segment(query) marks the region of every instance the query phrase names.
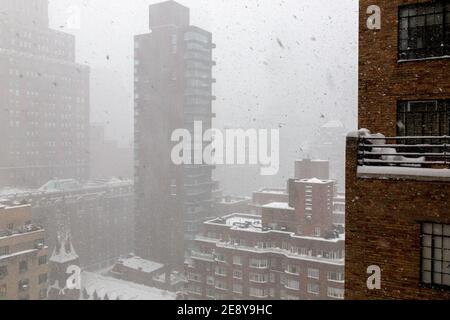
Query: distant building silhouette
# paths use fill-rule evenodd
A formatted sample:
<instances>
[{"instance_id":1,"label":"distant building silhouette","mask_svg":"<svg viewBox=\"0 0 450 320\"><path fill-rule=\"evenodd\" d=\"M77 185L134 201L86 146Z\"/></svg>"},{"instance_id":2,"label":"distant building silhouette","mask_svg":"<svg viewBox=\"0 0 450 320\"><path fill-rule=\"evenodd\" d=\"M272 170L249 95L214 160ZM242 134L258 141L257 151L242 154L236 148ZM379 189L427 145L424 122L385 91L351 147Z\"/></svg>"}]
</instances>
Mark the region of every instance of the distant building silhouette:
<instances>
[{"instance_id":1,"label":"distant building silhouette","mask_svg":"<svg viewBox=\"0 0 450 320\"><path fill-rule=\"evenodd\" d=\"M0 187L8 186L15 187L36 187L55 177L62 178L75 178L82 181L89 177L89 68L75 63L75 41L74 36L48 28L48 0L0 0L0 138Z\"/></svg>"}]
</instances>

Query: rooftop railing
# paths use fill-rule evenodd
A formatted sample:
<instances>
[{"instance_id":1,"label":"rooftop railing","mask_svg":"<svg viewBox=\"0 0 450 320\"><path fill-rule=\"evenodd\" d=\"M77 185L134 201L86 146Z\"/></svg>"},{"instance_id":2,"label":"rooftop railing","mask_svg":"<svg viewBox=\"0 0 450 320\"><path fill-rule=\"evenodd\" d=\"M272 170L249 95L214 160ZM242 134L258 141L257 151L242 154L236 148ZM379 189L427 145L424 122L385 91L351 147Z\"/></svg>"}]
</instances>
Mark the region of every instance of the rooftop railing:
<instances>
[{"instance_id":1,"label":"rooftop railing","mask_svg":"<svg viewBox=\"0 0 450 320\"><path fill-rule=\"evenodd\" d=\"M19 228L11 229L6 229L0 230L0 238L12 236L25 234L43 230L43 227L38 225L32 224L28 225L26 225Z\"/></svg>"},{"instance_id":2,"label":"rooftop railing","mask_svg":"<svg viewBox=\"0 0 450 320\"><path fill-rule=\"evenodd\" d=\"M416 136L412 137L408 136L402 137L368 137L360 137L358 145L358 166L391 166L415 168L450 169L450 136Z\"/></svg>"}]
</instances>

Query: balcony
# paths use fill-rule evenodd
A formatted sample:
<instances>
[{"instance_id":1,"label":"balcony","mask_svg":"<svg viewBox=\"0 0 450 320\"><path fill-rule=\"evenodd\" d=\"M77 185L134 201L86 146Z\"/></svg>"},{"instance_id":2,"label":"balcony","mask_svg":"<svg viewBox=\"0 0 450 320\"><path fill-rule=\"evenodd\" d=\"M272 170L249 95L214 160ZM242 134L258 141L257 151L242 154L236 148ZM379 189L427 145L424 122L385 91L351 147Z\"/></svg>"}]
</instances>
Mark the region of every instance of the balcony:
<instances>
[{"instance_id":1,"label":"balcony","mask_svg":"<svg viewBox=\"0 0 450 320\"><path fill-rule=\"evenodd\" d=\"M371 134L364 130L361 130L357 139L357 172L359 178L368 178L399 179L437 181L450 180L450 136L425 136L403 137L385 137L380 134Z\"/></svg>"},{"instance_id":2,"label":"balcony","mask_svg":"<svg viewBox=\"0 0 450 320\"><path fill-rule=\"evenodd\" d=\"M214 238L208 237L197 235L195 238L196 241L206 242L209 243L213 243L213 244L217 243L221 241L220 239L216 239Z\"/></svg>"},{"instance_id":3,"label":"balcony","mask_svg":"<svg viewBox=\"0 0 450 320\"><path fill-rule=\"evenodd\" d=\"M202 253L200 252L192 251L191 254L191 258L194 259L206 261L211 262L215 262L215 259L213 254Z\"/></svg>"},{"instance_id":4,"label":"balcony","mask_svg":"<svg viewBox=\"0 0 450 320\"><path fill-rule=\"evenodd\" d=\"M16 229L12 229L0 230L0 238L8 237L13 236L22 235L39 231L43 231L43 227L31 224L30 225L26 225L22 227Z\"/></svg>"}]
</instances>

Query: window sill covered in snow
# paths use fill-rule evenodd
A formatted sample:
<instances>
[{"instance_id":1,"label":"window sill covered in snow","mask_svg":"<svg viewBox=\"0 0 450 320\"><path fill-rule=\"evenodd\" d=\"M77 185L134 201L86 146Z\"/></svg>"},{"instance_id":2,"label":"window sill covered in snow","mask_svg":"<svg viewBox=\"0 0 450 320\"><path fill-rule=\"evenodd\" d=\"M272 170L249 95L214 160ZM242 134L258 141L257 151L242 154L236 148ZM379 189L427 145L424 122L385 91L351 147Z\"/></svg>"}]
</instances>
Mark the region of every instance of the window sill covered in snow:
<instances>
[{"instance_id":1,"label":"window sill covered in snow","mask_svg":"<svg viewBox=\"0 0 450 320\"><path fill-rule=\"evenodd\" d=\"M450 169L441 169L419 168L397 167L368 166L367 166L358 166L358 178L364 178L371 179L369 178L386 179L410 180L427 181L450 181Z\"/></svg>"},{"instance_id":2,"label":"window sill covered in snow","mask_svg":"<svg viewBox=\"0 0 450 320\"><path fill-rule=\"evenodd\" d=\"M358 131L350 134L347 136L358 138L358 148L357 152L358 166L358 178L366 178L406 180L435 181L450 181L450 137L446 136L440 137L436 136L392 137L386 137L380 133L373 134L368 129L362 129Z\"/></svg>"}]
</instances>

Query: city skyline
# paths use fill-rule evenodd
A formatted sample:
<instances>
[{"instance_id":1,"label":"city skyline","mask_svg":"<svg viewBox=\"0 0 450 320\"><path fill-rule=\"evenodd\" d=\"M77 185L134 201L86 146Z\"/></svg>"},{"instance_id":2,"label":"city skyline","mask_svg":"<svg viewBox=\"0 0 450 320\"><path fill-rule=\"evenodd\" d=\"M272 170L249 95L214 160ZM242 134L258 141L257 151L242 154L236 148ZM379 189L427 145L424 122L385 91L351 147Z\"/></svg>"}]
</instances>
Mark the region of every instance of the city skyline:
<instances>
[{"instance_id":1,"label":"city skyline","mask_svg":"<svg viewBox=\"0 0 450 320\"><path fill-rule=\"evenodd\" d=\"M450 296L450 148L450 0L341 0L284 0L276 3L259 0L136 0L127 5L117 0L0 0L0 300L177 300L177 315L210 316L220 311L210 307L215 299L221 301L222 315L271 315L278 300L449 300ZM205 306L194 307L200 299Z\"/></svg>"}]
</instances>

